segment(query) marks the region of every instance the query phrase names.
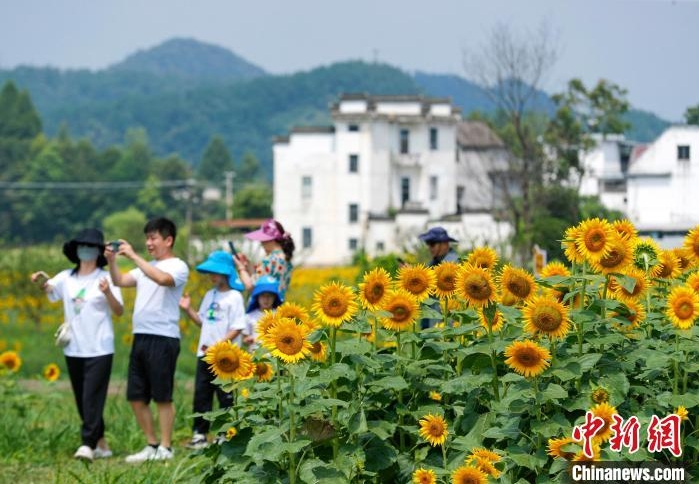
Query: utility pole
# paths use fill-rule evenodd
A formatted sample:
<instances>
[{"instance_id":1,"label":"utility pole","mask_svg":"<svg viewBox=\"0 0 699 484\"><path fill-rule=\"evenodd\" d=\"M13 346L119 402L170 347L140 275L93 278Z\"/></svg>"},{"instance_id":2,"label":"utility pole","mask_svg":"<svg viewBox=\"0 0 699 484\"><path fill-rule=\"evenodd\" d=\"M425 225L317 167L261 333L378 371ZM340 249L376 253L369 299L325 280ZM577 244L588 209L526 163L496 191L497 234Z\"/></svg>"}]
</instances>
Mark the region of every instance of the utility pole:
<instances>
[{"instance_id":1,"label":"utility pole","mask_svg":"<svg viewBox=\"0 0 699 484\"><path fill-rule=\"evenodd\" d=\"M232 220L233 191L233 180L235 176L235 171L224 171L225 179L225 217L226 221Z\"/></svg>"}]
</instances>

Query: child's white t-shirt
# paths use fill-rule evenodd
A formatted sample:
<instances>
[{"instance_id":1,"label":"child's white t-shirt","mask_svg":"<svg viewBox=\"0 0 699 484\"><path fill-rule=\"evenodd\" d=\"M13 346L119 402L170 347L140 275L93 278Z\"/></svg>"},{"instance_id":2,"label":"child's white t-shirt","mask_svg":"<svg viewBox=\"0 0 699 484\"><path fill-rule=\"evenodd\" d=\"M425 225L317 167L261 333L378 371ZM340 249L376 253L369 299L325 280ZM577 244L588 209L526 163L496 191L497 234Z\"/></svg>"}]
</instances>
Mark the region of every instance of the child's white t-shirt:
<instances>
[{"instance_id":1,"label":"child's white t-shirt","mask_svg":"<svg viewBox=\"0 0 699 484\"><path fill-rule=\"evenodd\" d=\"M189 274L189 270L185 262L178 258L174 257L158 261L153 260L148 263L172 276L175 286L161 286L147 276L138 267L129 272L136 281L136 295L133 314L133 334L149 334L176 338L180 338L179 320L180 318L179 301Z\"/></svg>"},{"instance_id":2,"label":"child's white t-shirt","mask_svg":"<svg viewBox=\"0 0 699 484\"><path fill-rule=\"evenodd\" d=\"M123 304L121 289L113 285L108 271L99 268L89 274L85 275L72 274L73 270L65 270L59 273L47 282L52 288L47 294L50 301L55 302L62 299L64 308L64 320L71 323L71 336L69 344L64 348L64 355L72 357L93 357L102 356L114 353L114 334L110 308L105 295L99 290L99 281L103 278L107 278L112 293L117 301Z\"/></svg>"},{"instance_id":3,"label":"child's white t-shirt","mask_svg":"<svg viewBox=\"0 0 699 484\"><path fill-rule=\"evenodd\" d=\"M202 323L197 352L198 357L204 356L205 349L224 339L231 330L238 329L242 332L245 328L245 314L243 297L239 291L233 289L223 292L211 288L205 295L200 306L198 313ZM242 338L240 334L233 342L241 346Z\"/></svg>"}]
</instances>

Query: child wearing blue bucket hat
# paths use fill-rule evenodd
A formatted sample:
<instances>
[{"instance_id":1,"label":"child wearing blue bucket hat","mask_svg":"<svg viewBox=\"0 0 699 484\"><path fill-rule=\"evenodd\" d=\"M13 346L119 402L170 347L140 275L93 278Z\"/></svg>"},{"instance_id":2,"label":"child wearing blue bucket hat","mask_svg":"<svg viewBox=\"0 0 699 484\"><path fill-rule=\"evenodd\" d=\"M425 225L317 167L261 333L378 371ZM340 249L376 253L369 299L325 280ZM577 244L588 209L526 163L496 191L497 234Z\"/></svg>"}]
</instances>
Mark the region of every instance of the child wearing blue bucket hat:
<instances>
[{"instance_id":1,"label":"child wearing blue bucket hat","mask_svg":"<svg viewBox=\"0 0 699 484\"><path fill-rule=\"evenodd\" d=\"M197 271L209 275L213 288L206 292L197 313L192 309L190 296L186 293L180 300L179 306L195 324L201 328L197 351L197 362L193 406L193 413L205 413L212 410L214 393L217 395L220 408L230 407L234 401L232 395L223 391L219 386L213 383L215 376L209 369L208 365L203 359L208 347L220 341L239 339L241 334L246 327L246 318L244 302L241 292L244 287L235 269L231 255L223 251L216 251L211 253L205 261L196 267ZM210 422L202 417L195 417L193 424L193 438L186 446L191 449L198 449L206 446Z\"/></svg>"},{"instance_id":2,"label":"child wearing blue bucket hat","mask_svg":"<svg viewBox=\"0 0 699 484\"><path fill-rule=\"evenodd\" d=\"M262 317L265 311L273 310L283 303L279 289L279 281L273 277L265 275L260 277L255 284L249 300L246 318L246 328L243 332L244 336L244 342L249 345L249 350L253 351L257 346L258 335L256 329L258 320Z\"/></svg>"}]
</instances>

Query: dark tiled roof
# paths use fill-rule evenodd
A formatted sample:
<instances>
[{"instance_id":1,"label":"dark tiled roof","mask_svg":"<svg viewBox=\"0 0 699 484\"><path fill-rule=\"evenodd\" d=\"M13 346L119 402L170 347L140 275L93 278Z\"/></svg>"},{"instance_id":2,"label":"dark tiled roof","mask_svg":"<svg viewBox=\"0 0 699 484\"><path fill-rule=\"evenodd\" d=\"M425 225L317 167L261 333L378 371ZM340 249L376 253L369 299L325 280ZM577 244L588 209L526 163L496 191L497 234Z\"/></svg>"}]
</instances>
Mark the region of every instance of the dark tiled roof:
<instances>
[{"instance_id":1,"label":"dark tiled roof","mask_svg":"<svg viewBox=\"0 0 699 484\"><path fill-rule=\"evenodd\" d=\"M465 148L476 148L480 149L491 148L503 148L504 144L500 138L483 122L479 121L463 121L459 123L457 133L457 141L459 146Z\"/></svg>"}]
</instances>

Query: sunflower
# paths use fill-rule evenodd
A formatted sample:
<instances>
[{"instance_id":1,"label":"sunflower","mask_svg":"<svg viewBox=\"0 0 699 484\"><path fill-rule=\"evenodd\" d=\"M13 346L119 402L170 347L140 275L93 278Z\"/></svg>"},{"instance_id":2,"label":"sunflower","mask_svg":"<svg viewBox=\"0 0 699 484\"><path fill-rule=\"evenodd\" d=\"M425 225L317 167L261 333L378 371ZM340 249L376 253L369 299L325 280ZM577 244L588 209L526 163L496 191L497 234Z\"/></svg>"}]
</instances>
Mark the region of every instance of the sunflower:
<instances>
[{"instance_id":1,"label":"sunflower","mask_svg":"<svg viewBox=\"0 0 699 484\"><path fill-rule=\"evenodd\" d=\"M638 235L637 230L633 224L627 219L623 219L612 222L612 226L618 235L627 240L631 241L635 239Z\"/></svg>"},{"instance_id":2,"label":"sunflower","mask_svg":"<svg viewBox=\"0 0 699 484\"><path fill-rule=\"evenodd\" d=\"M391 314L391 316L380 320L383 327L390 330L401 331L411 329L419 313L419 303L413 295L402 289L389 292L384 305L384 310Z\"/></svg>"},{"instance_id":3,"label":"sunflower","mask_svg":"<svg viewBox=\"0 0 699 484\"><path fill-rule=\"evenodd\" d=\"M552 339L561 339L566 335L570 328L570 321L568 317L568 309L561 303L554 298L546 296L534 296L525 306L523 310L524 324L524 329L534 337L539 333L546 335Z\"/></svg>"},{"instance_id":4,"label":"sunflower","mask_svg":"<svg viewBox=\"0 0 699 484\"><path fill-rule=\"evenodd\" d=\"M674 410L674 414L679 416L681 421L683 421L688 420L688 416L689 414L687 410L684 406L679 406L678 408Z\"/></svg>"},{"instance_id":5,"label":"sunflower","mask_svg":"<svg viewBox=\"0 0 699 484\"><path fill-rule=\"evenodd\" d=\"M248 399L250 394L250 392L248 388L241 388L240 391L240 396L244 399Z\"/></svg>"},{"instance_id":6,"label":"sunflower","mask_svg":"<svg viewBox=\"0 0 699 484\"><path fill-rule=\"evenodd\" d=\"M429 442L433 446L443 445L445 442L448 435L448 426L443 417L439 415L428 414L418 421L420 425L419 435Z\"/></svg>"},{"instance_id":7,"label":"sunflower","mask_svg":"<svg viewBox=\"0 0 699 484\"><path fill-rule=\"evenodd\" d=\"M580 226L576 226L574 227L570 227L566 230L564 238L562 242L562 246L564 249L564 254L569 261L574 264L582 264L585 260L584 254L579 250L575 242L578 237L580 232Z\"/></svg>"},{"instance_id":8,"label":"sunflower","mask_svg":"<svg viewBox=\"0 0 699 484\"><path fill-rule=\"evenodd\" d=\"M493 270L497 264L498 260L497 252L489 247L484 246L475 248L467 257L466 262L468 264L488 270Z\"/></svg>"},{"instance_id":9,"label":"sunflower","mask_svg":"<svg viewBox=\"0 0 699 484\"><path fill-rule=\"evenodd\" d=\"M8 370L12 372L17 372L22 365L22 361L17 352L9 350L4 352L0 355L0 365L4 366Z\"/></svg>"},{"instance_id":10,"label":"sunflower","mask_svg":"<svg viewBox=\"0 0 699 484\"><path fill-rule=\"evenodd\" d=\"M451 475L451 482L454 484L487 484L488 480L488 475L476 467L471 465L461 466L454 470Z\"/></svg>"},{"instance_id":11,"label":"sunflower","mask_svg":"<svg viewBox=\"0 0 699 484\"><path fill-rule=\"evenodd\" d=\"M43 371L43 375L46 380L50 382L54 382L59 378L60 374L60 370L58 366L54 363L50 363L45 367Z\"/></svg>"},{"instance_id":12,"label":"sunflower","mask_svg":"<svg viewBox=\"0 0 699 484\"><path fill-rule=\"evenodd\" d=\"M556 276L562 276L567 277L571 275L570 271L565 265L560 262L556 261L552 261L543 267L540 273L540 277L544 278Z\"/></svg>"},{"instance_id":13,"label":"sunflower","mask_svg":"<svg viewBox=\"0 0 699 484\"><path fill-rule=\"evenodd\" d=\"M279 319L277 315L274 311L269 310L265 310L262 315L258 320L256 324L256 329L259 336L262 337L268 333L270 328L276 323Z\"/></svg>"},{"instance_id":14,"label":"sunflower","mask_svg":"<svg viewBox=\"0 0 699 484\"><path fill-rule=\"evenodd\" d=\"M680 270L683 271L690 267L692 265L690 257L688 254L688 250L684 247L679 247L681 248L676 248L672 249L672 251L678 259L679 261Z\"/></svg>"},{"instance_id":15,"label":"sunflower","mask_svg":"<svg viewBox=\"0 0 699 484\"><path fill-rule=\"evenodd\" d=\"M337 282L332 282L318 289L314 296L313 310L318 318L327 326L338 327L343 323L351 319L357 312L358 308L352 288Z\"/></svg>"},{"instance_id":16,"label":"sunflower","mask_svg":"<svg viewBox=\"0 0 699 484\"><path fill-rule=\"evenodd\" d=\"M609 244L609 251L598 260L591 261L592 269L596 272L607 275L608 274L622 272L633 260L633 252L628 240L623 238L615 233L610 239Z\"/></svg>"},{"instance_id":17,"label":"sunflower","mask_svg":"<svg viewBox=\"0 0 699 484\"><path fill-rule=\"evenodd\" d=\"M505 363L509 366L516 372L526 377L537 376L542 373L550 364L551 355L549 351L529 339L524 341L516 341L506 348L505 353L506 358Z\"/></svg>"},{"instance_id":18,"label":"sunflower","mask_svg":"<svg viewBox=\"0 0 699 484\"><path fill-rule=\"evenodd\" d=\"M632 267L629 267L624 274L625 276L633 278L635 282L633 289L630 291L623 287L619 280L613 279L614 283L610 285L617 299L621 300L623 302L639 300L644 295L650 284L646 275L645 272Z\"/></svg>"},{"instance_id":19,"label":"sunflower","mask_svg":"<svg viewBox=\"0 0 699 484\"><path fill-rule=\"evenodd\" d=\"M585 454L584 450L579 451L571 460L574 462L595 462L600 460L601 450L601 445L597 442L593 441L591 445L592 455L593 456L589 456Z\"/></svg>"},{"instance_id":20,"label":"sunflower","mask_svg":"<svg viewBox=\"0 0 699 484\"><path fill-rule=\"evenodd\" d=\"M266 382L271 380L274 374L273 368L271 364L267 362L257 362L254 366L254 374L259 382Z\"/></svg>"},{"instance_id":21,"label":"sunflower","mask_svg":"<svg viewBox=\"0 0 699 484\"><path fill-rule=\"evenodd\" d=\"M436 476L434 471L430 469L419 468L413 472L412 479L413 484L436 484Z\"/></svg>"},{"instance_id":22,"label":"sunflower","mask_svg":"<svg viewBox=\"0 0 699 484\"><path fill-rule=\"evenodd\" d=\"M238 433L236 428L234 427L229 427L226 432L226 440L230 440L229 441L234 438L237 434Z\"/></svg>"},{"instance_id":23,"label":"sunflower","mask_svg":"<svg viewBox=\"0 0 699 484\"><path fill-rule=\"evenodd\" d=\"M441 263L434 268L434 273L436 279L434 293L441 298L447 298L453 296L456 288L456 279L458 272L459 265L453 262L446 261Z\"/></svg>"},{"instance_id":24,"label":"sunflower","mask_svg":"<svg viewBox=\"0 0 699 484\"><path fill-rule=\"evenodd\" d=\"M699 272L694 272L689 275L689 276L686 281L686 284L692 288L698 295L699 293Z\"/></svg>"},{"instance_id":25,"label":"sunflower","mask_svg":"<svg viewBox=\"0 0 699 484\"><path fill-rule=\"evenodd\" d=\"M500 287L503 292L503 296L508 293L521 301L525 301L532 297L536 291L536 283L533 276L525 270L520 268L515 268L508 264L502 270L498 278L496 279Z\"/></svg>"},{"instance_id":26,"label":"sunflower","mask_svg":"<svg viewBox=\"0 0 699 484\"><path fill-rule=\"evenodd\" d=\"M442 397L441 394L435 391L430 391L429 394L429 398L432 400L437 401L441 401Z\"/></svg>"},{"instance_id":27,"label":"sunflower","mask_svg":"<svg viewBox=\"0 0 699 484\"><path fill-rule=\"evenodd\" d=\"M598 441L607 442L614 432L611 427L614 422L613 415L618 413L615 407L611 406L606 402L595 405L591 410L591 411L595 417L601 418L604 420L604 424L594 437Z\"/></svg>"},{"instance_id":28,"label":"sunflower","mask_svg":"<svg viewBox=\"0 0 699 484\"><path fill-rule=\"evenodd\" d=\"M567 460L573 459L579 451L574 445L579 446L581 442L569 437L563 437L565 438L553 439L548 440L547 454L550 456L563 458Z\"/></svg>"},{"instance_id":29,"label":"sunflower","mask_svg":"<svg viewBox=\"0 0 699 484\"><path fill-rule=\"evenodd\" d=\"M661 250L658 258L659 262L655 277L665 279L673 279L679 277L682 272L680 264L680 260L673 250Z\"/></svg>"},{"instance_id":30,"label":"sunflower","mask_svg":"<svg viewBox=\"0 0 699 484\"><path fill-rule=\"evenodd\" d=\"M493 316L493 319L490 323L490 328L492 332L496 332L500 330L503 326L505 321L504 316L500 310L496 310ZM482 327L487 330L489 326L489 322L486 317L483 308L478 308L477 311L479 321Z\"/></svg>"},{"instance_id":31,"label":"sunflower","mask_svg":"<svg viewBox=\"0 0 699 484\"><path fill-rule=\"evenodd\" d=\"M687 233L684 239L683 248L685 248L685 254L689 261L691 265L697 265L699 262L699 226L696 226L691 230Z\"/></svg>"},{"instance_id":32,"label":"sunflower","mask_svg":"<svg viewBox=\"0 0 699 484\"><path fill-rule=\"evenodd\" d=\"M471 457L474 457L486 459L494 463L500 462L502 458L500 455L495 452L481 447L476 447L478 448L473 449L470 454L467 460Z\"/></svg>"},{"instance_id":33,"label":"sunflower","mask_svg":"<svg viewBox=\"0 0 699 484\"><path fill-rule=\"evenodd\" d=\"M415 265L410 265L400 268L397 278L397 286L410 293L420 302L426 299L435 289L436 276L433 270L420 263Z\"/></svg>"},{"instance_id":34,"label":"sunflower","mask_svg":"<svg viewBox=\"0 0 699 484\"><path fill-rule=\"evenodd\" d=\"M615 327L623 331L627 331L639 327L646 317L646 312L643 306L636 301L629 300L624 303L627 309L619 312L615 311L609 314L614 318L623 320L625 324L622 325L615 322Z\"/></svg>"},{"instance_id":35,"label":"sunflower","mask_svg":"<svg viewBox=\"0 0 699 484\"><path fill-rule=\"evenodd\" d=\"M486 458L478 456L469 456L466 460L466 465L473 465L487 475L497 479L500 477L501 473L494 465L493 462Z\"/></svg>"},{"instance_id":36,"label":"sunflower","mask_svg":"<svg viewBox=\"0 0 699 484\"><path fill-rule=\"evenodd\" d=\"M598 387L593 390L591 394L591 398L592 402L597 404L609 402L609 392L606 388L602 387Z\"/></svg>"},{"instance_id":37,"label":"sunflower","mask_svg":"<svg viewBox=\"0 0 699 484\"><path fill-rule=\"evenodd\" d=\"M248 353L229 341L226 340L218 342L207 349L203 360L210 365L210 370L219 378L239 381L248 378L252 375L252 356Z\"/></svg>"},{"instance_id":38,"label":"sunflower","mask_svg":"<svg viewBox=\"0 0 699 484\"><path fill-rule=\"evenodd\" d=\"M581 222L575 243L579 251L588 261L596 261L608 254L610 248L610 242L615 234L613 227L608 221L597 218L593 218Z\"/></svg>"},{"instance_id":39,"label":"sunflower","mask_svg":"<svg viewBox=\"0 0 699 484\"><path fill-rule=\"evenodd\" d=\"M263 345L270 351L272 355L282 360L286 363L296 363L309 355L311 348L311 344L307 339L310 330L304 325L300 325L290 318L281 318L270 328L268 333L263 339Z\"/></svg>"},{"instance_id":40,"label":"sunflower","mask_svg":"<svg viewBox=\"0 0 699 484\"><path fill-rule=\"evenodd\" d=\"M323 362L327 359L327 349L326 345L322 342L318 341L319 342L312 343L310 349L310 356L314 361Z\"/></svg>"},{"instance_id":41,"label":"sunflower","mask_svg":"<svg viewBox=\"0 0 699 484\"><path fill-rule=\"evenodd\" d=\"M656 277L660 269L659 265L660 263L659 257L661 250L657 244L653 239L647 237L645 238L636 240L632 247L632 253L633 263L635 267L645 272L651 277Z\"/></svg>"},{"instance_id":42,"label":"sunflower","mask_svg":"<svg viewBox=\"0 0 699 484\"><path fill-rule=\"evenodd\" d=\"M496 290L490 272L484 268L475 266L468 264L460 266L456 281L456 293L460 296L471 306L482 307L491 303L496 299Z\"/></svg>"},{"instance_id":43,"label":"sunflower","mask_svg":"<svg viewBox=\"0 0 699 484\"><path fill-rule=\"evenodd\" d=\"M699 315L699 297L689 285L682 285L674 288L667 298L667 304L666 315L673 325L678 328L683 330L690 329L693 325L695 320Z\"/></svg>"},{"instance_id":44,"label":"sunflower","mask_svg":"<svg viewBox=\"0 0 699 484\"><path fill-rule=\"evenodd\" d=\"M363 307L371 311L375 311L381 309L382 304L391 286L392 282L390 274L383 268L378 267L365 273L363 277L363 282L359 284L359 295L360 301Z\"/></svg>"},{"instance_id":45,"label":"sunflower","mask_svg":"<svg viewBox=\"0 0 699 484\"><path fill-rule=\"evenodd\" d=\"M290 318L296 320L297 323L305 324L311 321L310 315L307 309L295 303L286 301L279 306L276 310L276 314L278 318Z\"/></svg>"}]
</instances>

